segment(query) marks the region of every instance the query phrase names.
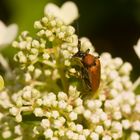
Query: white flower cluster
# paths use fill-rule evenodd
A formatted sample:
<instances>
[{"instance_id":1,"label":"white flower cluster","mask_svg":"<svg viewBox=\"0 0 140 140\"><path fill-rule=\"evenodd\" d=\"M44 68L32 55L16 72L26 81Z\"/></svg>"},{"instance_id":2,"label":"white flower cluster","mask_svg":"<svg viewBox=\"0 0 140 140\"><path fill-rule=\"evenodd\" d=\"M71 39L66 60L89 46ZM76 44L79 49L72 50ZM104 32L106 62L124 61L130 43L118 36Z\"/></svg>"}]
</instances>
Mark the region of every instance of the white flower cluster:
<instances>
[{"instance_id":1,"label":"white flower cluster","mask_svg":"<svg viewBox=\"0 0 140 140\"><path fill-rule=\"evenodd\" d=\"M40 20L35 22L35 27L38 31L35 39L29 36L28 32L23 32L20 36L18 41L14 41L13 45L18 51L14 58L19 63L21 67L17 66L14 75L16 75L15 80L15 84L8 85L0 94L0 138L5 139L21 140L24 139L33 139L37 140L41 139L52 140L118 140L122 139L129 140L140 140L140 95L135 95L133 88L133 84L130 79L130 74L132 67L130 63L124 61L120 58L112 58L109 53L104 53L100 55L101 67L101 79L100 86L95 97L93 92L83 90L82 80L80 70L73 67L72 56L79 50L77 49L78 43L78 37L74 34L75 30L72 26L66 25L58 18L48 14ZM81 38L81 50L84 51L90 49L89 53L96 56L98 55L95 51L93 46L87 38Z\"/></svg>"},{"instance_id":2,"label":"white flower cluster","mask_svg":"<svg viewBox=\"0 0 140 140\"><path fill-rule=\"evenodd\" d=\"M50 79L56 80L61 77L65 77L63 70L59 67L70 67L70 59L73 54L76 53L78 40L77 36L74 34L75 30L72 26L67 26L59 19L51 15L47 15L49 16L43 17L40 21L36 21L34 25L38 30L37 34L38 38L39 39L34 39L30 37L27 31L23 32L19 38L19 42L15 41L14 40L13 45L14 47L19 49L20 51L15 55L14 59L21 64L23 70L25 82L35 84L42 84L50 83ZM55 83L54 81L54 85L54 86L58 86ZM63 82L63 86L65 86L65 82ZM58 59L61 57L63 59ZM47 88L51 88L53 87L49 87ZM35 81L38 80L38 82Z\"/></svg>"}]
</instances>

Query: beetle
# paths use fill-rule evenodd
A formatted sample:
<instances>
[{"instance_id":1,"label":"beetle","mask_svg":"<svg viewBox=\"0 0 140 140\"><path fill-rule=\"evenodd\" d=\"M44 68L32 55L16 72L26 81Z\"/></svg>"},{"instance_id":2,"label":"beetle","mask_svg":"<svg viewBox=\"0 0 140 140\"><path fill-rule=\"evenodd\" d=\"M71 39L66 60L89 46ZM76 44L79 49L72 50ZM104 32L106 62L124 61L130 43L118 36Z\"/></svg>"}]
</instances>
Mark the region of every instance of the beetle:
<instances>
[{"instance_id":1,"label":"beetle","mask_svg":"<svg viewBox=\"0 0 140 140\"><path fill-rule=\"evenodd\" d=\"M85 82L89 88L90 89L94 92L96 92L98 89L100 84L101 66L100 62L99 57L93 56L95 55L89 54L89 51L91 50L88 49L84 52L80 50L81 46L81 42L79 40L78 43L78 52L72 56L74 57L72 58L79 58L83 66L81 69L82 75L83 78Z\"/></svg>"}]
</instances>

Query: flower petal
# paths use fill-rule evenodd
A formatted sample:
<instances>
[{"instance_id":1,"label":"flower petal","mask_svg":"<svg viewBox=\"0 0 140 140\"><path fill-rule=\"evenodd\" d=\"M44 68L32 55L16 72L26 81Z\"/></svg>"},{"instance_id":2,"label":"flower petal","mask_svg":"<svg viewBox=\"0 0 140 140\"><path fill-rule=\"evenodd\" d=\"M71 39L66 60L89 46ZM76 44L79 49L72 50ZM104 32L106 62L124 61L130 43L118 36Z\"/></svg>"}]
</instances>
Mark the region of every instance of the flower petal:
<instances>
[{"instance_id":1,"label":"flower petal","mask_svg":"<svg viewBox=\"0 0 140 140\"><path fill-rule=\"evenodd\" d=\"M56 17L61 18L61 15L60 8L56 5L52 3L48 3L45 7L44 11L45 15L47 14L51 14L55 16Z\"/></svg>"},{"instance_id":2,"label":"flower petal","mask_svg":"<svg viewBox=\"0 0 140 140\"><path fill-rule=\"evenodd\" d=\"M3 40L6 32L6 27L2 21L0 21L0 45L3 44Z\"/></svg>"},{"instance_id":3,"label":"flower petal","mask_svg":"<svg viewBox=\"0 0 140 140\"><path fill-rule=\"evenodd\" d=\"M61 9L61 13L64 21L66 24L70 24L79 17L78 10L78 9L75 3L70 1L67 1L69 2L65 2L62 6Z\"/></svg>"},{"instance_id":4,"label":"flower petal","mask_svg":"<svg viewBox=\"0 0 140 140\"><path fill-rule=\"evenodd\" d=\"M65 24L70 24L75 20L77 19L79 15L78 13L78 9L75 3L70 1L66 2L65 2L60 9L57 5L56 5L52 3L48 3L45 7L44 11L45 15L47 14L51 14L55 16L56 17L60 18Z\"/></svg>"},{"instance_id":5,"label":"flower petal","mask_svg":"<svg viewBox=\"0 0 140 140\"><path fill-rule=\"evenodd\" d=\"M6 25L1 21L0 22L0 49L4 47L6 45L10 44L15 38L17 34L18 28L19 27L15 24L12 24L7 27L8 26L4 26Z\"/></svg>"},{"instance_id":6,"label":"flower petal","mask_svg":"<svg viewBox=\"0 0 140 140\"><path fill-rule=\"evenodd\" d=\"M12 24L8 26L6 32L5 36L4 40L5 38L4 43L6 44L10 44L15 38L17 34L18 30L18 26L16 24Z\"/></svg>"},{"instance_id":7,"label":"flower petal","mask_svg":"<svg viewBox=\"0 0 140 140\"><path fill-rule=\"evenodd\" d=\"M135 51L135 52L139 58L140 60L140 38L137 43L138 44L133 47Z\"/></svg>"}]
</instances>

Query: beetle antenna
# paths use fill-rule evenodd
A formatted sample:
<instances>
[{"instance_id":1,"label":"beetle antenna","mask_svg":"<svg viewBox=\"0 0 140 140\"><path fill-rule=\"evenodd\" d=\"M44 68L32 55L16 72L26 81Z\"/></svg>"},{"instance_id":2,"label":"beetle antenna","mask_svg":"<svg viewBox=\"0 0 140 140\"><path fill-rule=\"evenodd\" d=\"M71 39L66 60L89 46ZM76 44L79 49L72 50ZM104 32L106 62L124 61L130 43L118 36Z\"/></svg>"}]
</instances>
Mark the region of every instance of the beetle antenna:
<instances>
[{"instance_id":1,"label":"beetle antenna","mask_svg":"<svg viewBox=\"0 0 140 140\"><path fill-rule=\"evenodd\" d=\"M88 54L90 50L91 49L87 49L85 53Z\"/></svg>"},{"instance_id":2,"label":"beetle antenna","mask_svg":"<svg viewBox=\"0 0 140 140\"><path fill-rule=\"evenodd\" d=\"M96 56L97 59L101 58L99 57L101 56Z\"/></svg>"},{"instance_id":3,"label":"beetle antenna","mask_svg":"<svg viewBox=\"0 0 140 140\"><path fill-rule=\"evenodd\" d=\"M80 53L81 43L81 42L78 38L78 50Z\"/></svg>"}]
</instances>

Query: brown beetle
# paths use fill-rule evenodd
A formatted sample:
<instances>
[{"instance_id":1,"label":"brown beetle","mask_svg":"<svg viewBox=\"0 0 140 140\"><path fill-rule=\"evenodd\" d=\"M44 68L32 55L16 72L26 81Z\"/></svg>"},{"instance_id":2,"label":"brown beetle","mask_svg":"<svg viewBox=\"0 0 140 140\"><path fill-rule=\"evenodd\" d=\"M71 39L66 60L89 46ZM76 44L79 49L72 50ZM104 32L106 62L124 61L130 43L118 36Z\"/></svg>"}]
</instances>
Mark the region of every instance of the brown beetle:
<instances>
[{"instance_id":1,"label":"brown beetle","mask_svg":"<svg viewBox=\"0 0 140 140\"><path fill-rule=\"evenodd\" d=\"M93 91L96 92L99 87L100 83L100 77L101 69L99 57L97 57L93 55L89 54L89 50L90 52L89 48L86 52L82 52L80 49L81 45L81 43L79 40L78 47L78 52L72 57L76 57L80 58L81 62L83 65L82 72L83 78L86 84L88 84L89 88Z\"/></svg>"}]
</instances>

